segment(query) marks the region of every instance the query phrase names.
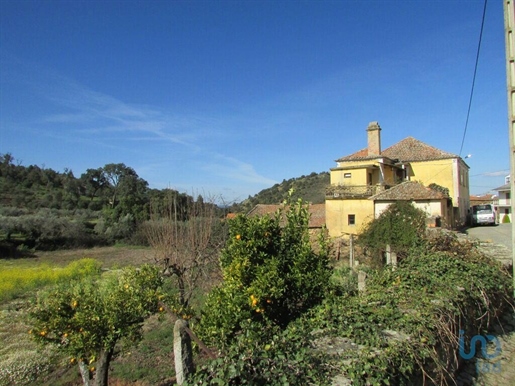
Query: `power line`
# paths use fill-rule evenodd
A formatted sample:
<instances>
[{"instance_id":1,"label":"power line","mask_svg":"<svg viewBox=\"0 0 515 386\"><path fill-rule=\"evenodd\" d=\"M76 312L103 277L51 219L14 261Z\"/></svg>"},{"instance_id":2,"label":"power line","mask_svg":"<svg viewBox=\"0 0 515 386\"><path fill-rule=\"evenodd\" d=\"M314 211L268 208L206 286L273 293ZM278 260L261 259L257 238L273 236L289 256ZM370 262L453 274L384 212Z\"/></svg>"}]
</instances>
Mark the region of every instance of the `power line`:
<instances>
[{"instance_id":1,"label":"power line","mask_svg":"<svg viewBox=\"0 0 515 386\"><path fill-rule=\"evenodd\" d=\"M477 51L474 71L471 90L469 101L468 108L464 130L462 141L460 149L459 156L461 156L462 151L466 135L469 119L474 90L478 64L483 32L484 25L486 12L487 2L489 0L485 0L484 5L482 20L479 39Z\"/></svg>"}]
</instances>

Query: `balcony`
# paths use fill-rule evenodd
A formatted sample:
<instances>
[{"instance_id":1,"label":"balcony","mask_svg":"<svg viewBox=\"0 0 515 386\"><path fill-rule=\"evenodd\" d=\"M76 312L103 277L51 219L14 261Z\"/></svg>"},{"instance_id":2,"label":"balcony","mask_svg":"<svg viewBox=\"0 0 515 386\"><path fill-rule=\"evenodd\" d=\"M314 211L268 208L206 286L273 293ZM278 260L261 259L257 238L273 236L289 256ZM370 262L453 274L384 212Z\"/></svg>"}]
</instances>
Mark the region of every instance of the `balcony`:
<instances>
[{"instance_id":1,"label":"balcony","mask_svg":"<svg viewBox=\"0 0 515 386\"><path fill-rule=\"evenodd\" d=\"M372 196L385 190L391 187L388 185L354 185L350 186L342 185L332 185L326 188L326 199L342 199L363 198L367 198Z\"/></svg>"},{"instance_id":2,"label":"balcony","mask_svg":"<svg viewBox=\"0 0 515 386\"><path fill-rule=\"evenodd\" d=\"M497 204L499 206L511 206L511 199L499 198Z\"/></svg>"}]
</instances>

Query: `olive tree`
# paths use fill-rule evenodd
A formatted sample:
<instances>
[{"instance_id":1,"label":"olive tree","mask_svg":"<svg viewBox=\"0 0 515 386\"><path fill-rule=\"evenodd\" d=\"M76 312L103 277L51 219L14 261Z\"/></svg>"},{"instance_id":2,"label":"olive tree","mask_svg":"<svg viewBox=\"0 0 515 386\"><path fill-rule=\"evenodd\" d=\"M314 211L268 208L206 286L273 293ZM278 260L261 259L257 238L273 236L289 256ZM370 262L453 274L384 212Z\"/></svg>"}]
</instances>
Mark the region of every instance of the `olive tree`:
<instances>
[{"instance_id":1,"label":"olive tree","mask_svg":"<svg viewBox=\"0 0 515 386\"><path fill-rule=\"evenodd\" d=\"M160 274L155 266L145 265L139 269L128 267L119 272L106 273L100 279L94 280L90 278L63 285L39 294L36 304L30 315L33 327L31 331L33 337L41 343L54 345L71 356L70 363L77 363L85 385L90 385L91 378L97 386L107 386L109 365L114 353L115 345L122 339L134 342L140 338L142 324L147 316L158 311L159 292L161 284Z\"/></svg>"}]
</instances>

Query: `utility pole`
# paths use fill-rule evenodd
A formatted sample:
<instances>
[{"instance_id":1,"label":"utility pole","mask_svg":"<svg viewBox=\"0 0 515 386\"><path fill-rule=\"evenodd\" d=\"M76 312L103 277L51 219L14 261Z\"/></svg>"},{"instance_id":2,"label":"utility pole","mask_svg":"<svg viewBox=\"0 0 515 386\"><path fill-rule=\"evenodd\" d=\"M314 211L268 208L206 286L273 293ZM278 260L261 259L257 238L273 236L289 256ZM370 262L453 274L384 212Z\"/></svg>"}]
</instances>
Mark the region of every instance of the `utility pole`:
<instances>
[{"instance_id":1,"label":"utility pole","mask_svg":"<svg viewBox=\"0 0 515 386\"><path fill-rule=\"evenodd\" d=\"M504 6L505 42L506 60L507 82L508 119L509 140L510 162L510 187L512 230L512 258L513 268L514 298L515 296L515 226L513 223L515 219L515 200L513 196L515 193L515 108L515 36L514 32L515 24L515 12L513 0L503 0Z\"/></svg>"}]
</instances>

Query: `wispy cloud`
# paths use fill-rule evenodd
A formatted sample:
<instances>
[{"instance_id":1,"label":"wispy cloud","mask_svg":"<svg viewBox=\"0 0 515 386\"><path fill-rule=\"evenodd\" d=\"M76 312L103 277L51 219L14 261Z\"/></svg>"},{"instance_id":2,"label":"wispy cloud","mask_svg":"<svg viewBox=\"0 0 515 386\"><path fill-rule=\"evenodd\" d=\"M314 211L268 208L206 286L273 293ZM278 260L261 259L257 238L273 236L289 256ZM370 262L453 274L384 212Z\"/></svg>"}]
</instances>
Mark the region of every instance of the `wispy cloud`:
<instances>
[{"instance_id":1,"label":"wispy cloud","mask_svg":"<svg viewBox=\"0 0 515 386\"><path fill-rule=\"evenodd\" d=\"M501 176L503 177L509 174L511 172L507 169L503 170L495 171L491 172L487 172L473 175L471 177L481 176L484 177L497 177Z\"/></svg>"},{"instance_id":2,"label":"wispy cloud","mask_svg":"<svg viewBox=\"0 0 515 386\"><path fill-rule=\"evenodd\" d=\"M253 165L246 163L234 158L220 154L214 153L212 156L213 161L206 165L202 166L202 169L207 172L213 173L221 177L229 178L230 179L258 185L269 186L277 183L277 181L270 179L259 174L255 169Z\"/></svg>"},{"instance_id":3,"label":"wispy cloud","mask_svg":"<svg viewBox=\"0 0 515 386\"><path fill-rule=\"evenodd\" d=\"M262 129L278 118L264 118L263 113L253 114L239 110L231 110L231 114L184 113L160 106L129 103L119 98L93 90L65 76L29 63L14 60L9 67L13 75L8 82L19 83L42 107L27 117L34 134L72 148L76 147L78 159L83 152L87 152L87 158L106 158L106 151L118 160L126 159L141 173L152 178L149 182L154 186L168 185L168 179L181 186L203 186L208 183L221 189L250 193L259 188L273 185L275 181L259 173L253 165L219 149L229 149L237 141L255 141L258 137L267 135ZM7 80L2 76L2 82Z\"/></svg>"},{"instance_id":4,"label":"wispy cloud","mask_svg":"<svg viewBox=\"0 0 515 386\"><path fill-rule=\"evenodd\" d=\"M131 139L130 135L135 134L140 135L144 133L158 139L190 147L197 148L195 141L200 137L196 134L200 127L195 127L195 119L187 117L178 117L156 108L128 104L110 96L89 89L63 77L54 76L53 88L45 88L45 97L61 109L73 110L71 112L51 114L43 118L46 123L69 124L76 125L74 132L79 135L96 135L116 132L125 134L124 139Z\"/></svg>"}]
</instances>

